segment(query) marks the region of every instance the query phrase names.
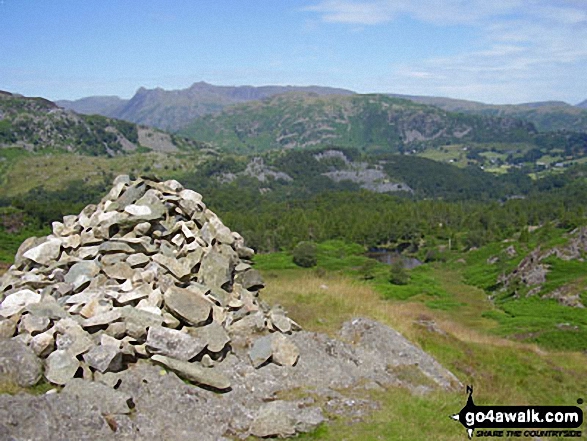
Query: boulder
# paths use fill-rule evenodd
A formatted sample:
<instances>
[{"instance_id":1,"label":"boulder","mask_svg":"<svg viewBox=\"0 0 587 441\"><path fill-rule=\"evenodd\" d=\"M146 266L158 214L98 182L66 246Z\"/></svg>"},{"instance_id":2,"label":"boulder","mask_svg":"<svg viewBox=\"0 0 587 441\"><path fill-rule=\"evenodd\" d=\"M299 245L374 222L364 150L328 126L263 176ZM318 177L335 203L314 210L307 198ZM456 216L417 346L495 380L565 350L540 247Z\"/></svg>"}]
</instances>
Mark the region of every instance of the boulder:
<instances>
[{"instance_id":1,"label":"boulder","mask_svg":"<svg viewBox=\"0 0 587 441\"><path fill-rule=\"evenodd\" d=\"M122 368L122 354L119 348L109 345L105 346L101 345L94 347L87 353L83 356L84 360L89 366L102 373L109 372L119 372Z\"/></svg>"},{"instance_id":2,"label":"boulder","mask_svg":"<svg viewBox=\"0 0 587 441\"><path fill-rule=\"evenodd\" d=\"M248 353L248 355L251 361L252 365L256 368L260 367L270 359L273 353L273 348L271 335L266 335L266 336L256 339Z\"/></svg>"},{"instance_id":3,"label":"boulder","mask_svg":"<svg viewBox=\"0 0 587 441\"><path fill-rule=\"evenodd\" d=\"M43 368L42 363L31 349L19 342L14 340L0 340L0 378L4 381L10 381L22 387L28 387L33 386L38 383L42 376Z\"/></svg>"},{"instance_id":4,"label":"boulder","mask_svg":"<svg viewBox=\"0 0 587 441\"><path fill-rule=\"evenodd\" d=\"M300 354L297 346L283 334L279 333L275 333L271 335L271 341L272 359L274 363L283 366L294 366L298 360Z\"/></svg>"},{"instance_id":5,"label":"boulder","mask_svg":"<svg viewBox=\"0 0 587 441\"><path fill-rule=\"evenodd\" d=\"M26 306L34 303L38 303L41 299L41 295L29 289L22 289L7 296L2 302L0 306L0 316L7 318L18 314L25 310Z\"/></svg>"},{"instance_id":6,"label":"boulder","mask_svg":"<svg viewBox=\"0 0 587 441\"><path fill-rule=\"evenodd\" d=\"M194 290L184 289L173 286L164 293L164 301L167 308L170 312L182 321L191 326L201 326L210 321L212 306L210 301Z\"/></svg>"},{"instance_id":7,"label":"boulder","mask_svg":"<svg viewBox=\"0 0 587 441\"><path fill-rule=\"evenodd\" d=\"M45 378L51 383L59 385L64 385L73 378L80 367L80 362L74 355L67 351L62 349L58 349L50 354L46 359Z\"/></svg>"},{"instance_id":8,"label":"boulder","mask_svg":"<svg viewBox=\"0 0 587 441\"><path fill-rule=\"evenodd\" d=\"M250 429L250 433L255 436L264 438L277 436L282 438L292 436L297 433L308 432L313 430L325 420L320 409L316 407L310 408L301 408L296 403L277 400L264 404L258 410Z\"/></svg>"},{"instance_id":9,"label":"boulder","mask_svg":"<svg viewBox=\"0 0 587 441\"><path fill-rule=\"evenodd\" d=\"M159 326L151 326L149 329L146 343L146 347L149 352L153 354L161 354L179 360L188 361L194 359L199 353L203 351L206 345L205 340L195 338L183 332Z\"/></svg>"},{"instance_id":10,"label":"boulder","mask_svg":"<svg viewBox=\"0 0 587 441\"><path fill-rule=\"evenodd\" d=\"M56 238L52 238L34 247L23 253L23 257L31 260L39 264L47 266L52 262L57 260L61 251L62 241Z\"/></svg>"},{"instance_id":11,"label":"boulder","mask_svg":"<svg viewBox=\"0 0 587 441\"><path fill-rule=\"evenodd\" d=\"M230 388L230 380L220 373L213 370L201 367L196 363L191 363L175 359L161 355L155 355L151 358L154 362L161 364L174 372L179 376L191 382L224 392Z\"/></svg>"}]
</instances>

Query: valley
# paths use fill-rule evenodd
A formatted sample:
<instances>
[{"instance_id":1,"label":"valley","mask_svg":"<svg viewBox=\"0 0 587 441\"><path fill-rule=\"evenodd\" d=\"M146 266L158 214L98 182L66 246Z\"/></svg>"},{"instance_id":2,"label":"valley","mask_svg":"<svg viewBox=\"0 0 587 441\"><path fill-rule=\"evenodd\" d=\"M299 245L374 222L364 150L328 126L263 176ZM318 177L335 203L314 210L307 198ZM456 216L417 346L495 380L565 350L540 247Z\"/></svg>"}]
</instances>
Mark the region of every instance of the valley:
<instances>
[{"instance_id":1,"label":"valley","mask_svg":"<svg viewBox=\"0 0 587 441\"><path fill-rule=\"evenodd\" d=\"M263 300L283 305L290 317L305 329L334 337L343 322L359 316L374 319L395 329L437 359L464 384L474 384L478 403L507 405L534 404L573 404L587 388L587 313L587 230L587 135L577 122L575 132L557 123L549 126L518 112L471 106L467 108L379 95L357 95L339 90L223 89L223 106L210 107L220 96L212 85L200 84L191 91L199 97L206 89L211 99L188 125L182 117L164 125L152 115L140 121L142 125L103 116L86 116L61 109L49 101L3 93L0 100L0 260L4 268L11 264L20 244L28 237L48 235L51 223L100 201L118 175L176 180L205 196L209 208L258 252L253 262L266 281ZM357 403L377 402L375 410L351 406L356 415L346 418L328 414L330 422L298 439L463 439L463 428L447 417L462 408L465 393L436 391L421 395L410 394L410 386L423 380L409 370L398 374L402 380L392 395L382 388L347 391ZM365 255L373 247L401 252L403 256L423 264L410 269L379 263ZM293 262L300 242L312 243L314 265L304 269ZM86 103L89 113L128 104L105 98L101 104ZM559 109L581 118L584 111L555 104L525 109ZM170 134L148 125L173 129Z\"/></svg>"}]
</instances>

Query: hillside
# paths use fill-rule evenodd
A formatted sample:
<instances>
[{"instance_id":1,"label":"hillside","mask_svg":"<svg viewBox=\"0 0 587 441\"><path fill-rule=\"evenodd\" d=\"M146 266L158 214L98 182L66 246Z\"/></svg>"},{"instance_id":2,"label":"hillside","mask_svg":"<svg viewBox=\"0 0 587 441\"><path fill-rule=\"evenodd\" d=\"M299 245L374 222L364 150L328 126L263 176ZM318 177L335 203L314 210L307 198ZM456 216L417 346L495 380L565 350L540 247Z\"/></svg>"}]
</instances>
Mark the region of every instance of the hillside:
<instances>
[{"instance_id":1,"label":"hillside","mask_svg":"<svg viewBox=\"0 0 587 441\"><path fill-rule=\"evenodd\" d=\"M141 147L152 150L170 152L186 149L193 149L199 147L197 142L170 135L151 128L138 126L132 123L96 115L90 116L80 115L61 108L51 101L41 98L30 98L3 92L0 95L0 148L19 147L31 152L41 152L64 151L92 155L113 155L135 151Z\"/></svg>"},{"instance_id":2,"label":"hillside","mask_svg":"<svg viewBox=\"0 0 587 441\"><path fill-rule=\"evenodd\" d=\"M116 96L93 96L91 97L87 97L76 100L60 100L54 101L58 106L75 112L81 114L91 115L96 114L106 116L112 116L120 106L121 107L129 101Z\"/></svg>"},{"instance_id":3,"label":"hillside","mask_svg":"<svg viewBox=\"0 0 587 441\"><path fill-rule=\"evenodd\" d=\"M532 124L509 118L482 117L452 113L433 107L381 95L323 96L294 93L269 98L262 101L240 104L226 109L218 115L208 115L197 120L180 132L184 135L207 142L221 149L245 152L287 148L304 148L320 145L333 145L391 152L400 152L459 142L522 142L531 140L536 131Z\"/></svg>"},{"instance_id":4,"label":"hillside","mask_svg":"<svg viewBox=\"0 0 587 441\"><path fill-rule=\"evenodd\" d=\"M348 95L354 92L342 89L314 86L303 87L287 86L263 86L259 87L247 86L217 86L203 82L197 82L188 88L180 90L148 89L141 87L130 100L119 100L117 104L113 106L115 102L111 97L90 97L75 101L60 101L59 104L67 108L84 113L95 113L165 130L176 131L184 127L198 117L212 113L217 113L227 106L237 103L259 100L276 95L291 92L301 92L314 93L320 95Z\"/></svg>"},{"instance_id":5,"label":"hillside","mask_svg":"<svg viewBox=\"0 0 587 441\"><path fill-rule=\"evenodd\" d=\"M398 95L391 96L407 99L419 103L434 106L447 111L474 115L485 116L514 118L534 124L537 129L542 132L564 130L578 132L587 132L587 107L586 102L573 106L564 102L556 101L529 103L514 105L491 105L478 102L438 97Z\"/></svg>"}]
</instances>

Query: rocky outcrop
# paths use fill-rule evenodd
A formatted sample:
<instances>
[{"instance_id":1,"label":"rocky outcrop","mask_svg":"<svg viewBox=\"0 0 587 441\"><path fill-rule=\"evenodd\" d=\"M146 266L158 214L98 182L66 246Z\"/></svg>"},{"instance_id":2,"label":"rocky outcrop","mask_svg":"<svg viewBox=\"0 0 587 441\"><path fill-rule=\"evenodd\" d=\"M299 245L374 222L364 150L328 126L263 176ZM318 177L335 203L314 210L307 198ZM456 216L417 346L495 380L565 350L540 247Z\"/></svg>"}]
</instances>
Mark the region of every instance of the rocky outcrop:
<instances>
[{"instance_id":1,"label":"rocky outcrop","mask_svg":"<svg viewBox=\"0 0 587 441\"><path fill-rule=\"evenodd\" d=\"M233 232L205 206L200 195L173 180L164 182L120 176L99 204L85 207L80 214L53 223L51 236L27 239L20 247L13 265L0 281L0 372L4 378L25 387L34 385L43 377L56 388L43 396L0 395L0 439L58 440L67 439L140 440L188 439L215 440L256 436L289 436L314 429L325 420L322 408L335 415L361 415L377 406L368 400L351 400L335 390L402 386L416 392L459 387L459 380L393 330L369 319L357 319L345 324L338 339L304 331L278 306L271 308L258 298L264 282L251 265L252 250L245 246L242 236ZM312 397L284 399L292 390L312 390ZM405 376L405 370L419 374Z\"/></svg>"},{"instance_id":2,"label":"rocky outcrop","mask_svg":"<svg viewBox=\"0 0 587 441\"><path fill-rule=\"evenodd\" d=\"M545 299L554 299L562 305L581 308L586 307L582 302L580 293L573 284L561 286L549 292L543 292L543 286L546 282L550 266L545 259L553 258L565 261L576 260L582 261L583 257L587 251L587 227L572 230L566 244L544 250L538 247L524 257L514 270L507 274L502 274L498 279L498 283L502 285L502 291L511 290L515 296L519 295L520 288L530 288L527 293L528 296L539 295ZM510 258L515 257L517 253L512 245L504 251ZM487 261L491 264L498 262L500 257L494 256Z\"/></svg>"},{"instance_id":3,"label":"rocky outcrop","mask_svg":"<svg viewBox=\"0 0 587 441\"><path fill-rule=\"evenodd\" d=\"M229 327L248 315L257 314L259 318L259 337L270 332L287 334L292 332L292 323L284 314L275 314L258 300L258 290L264 286L261 277L250 265L251 250L245 247L242 237L228 229L214 213L207 209L198 193L185 189L176 181L157 182L149 179L130 180L129 176L119 176L107 196L97 205L89 205L77 216L66 216L62 222L54 222L49 237L26 240L19 249L14 264L2 279L0 317L9 337L14 333L40 357L45 359L45 378L53 384L64 385L81 371L90 380L94 373L119 372L140 358L153 358L190 381L210 387L220 384L224 390L230 387L227 381L206 381L206 374L194 375L203 356L219 362L230 352ZM291 362L292 356L276 356L280 364ZM284 334L280 346L290 348L292 344ZM11 329L9 323L18 323L18 328Z\"/></svg>"}]
</instances>

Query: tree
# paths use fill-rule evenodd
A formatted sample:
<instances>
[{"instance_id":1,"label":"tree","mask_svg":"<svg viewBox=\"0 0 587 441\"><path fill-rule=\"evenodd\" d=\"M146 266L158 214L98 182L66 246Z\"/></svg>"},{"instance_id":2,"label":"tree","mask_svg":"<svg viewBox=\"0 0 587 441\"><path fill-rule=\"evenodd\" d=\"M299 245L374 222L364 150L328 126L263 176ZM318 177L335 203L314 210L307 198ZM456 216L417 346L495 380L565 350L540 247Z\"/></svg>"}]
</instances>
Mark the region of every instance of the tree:
<instances>
[{"instance_id":1,"label":"tree","mask_svg":"<svg viewBox=\"0 0 587 441\"><path fill-rule=\"evenodd\" d=\"M315 243L309 242L300 242L293 250L293 262L297 265L301 267L307 268L311 268L317 264L316 247Z\"/></svg>"}]
</instances>

